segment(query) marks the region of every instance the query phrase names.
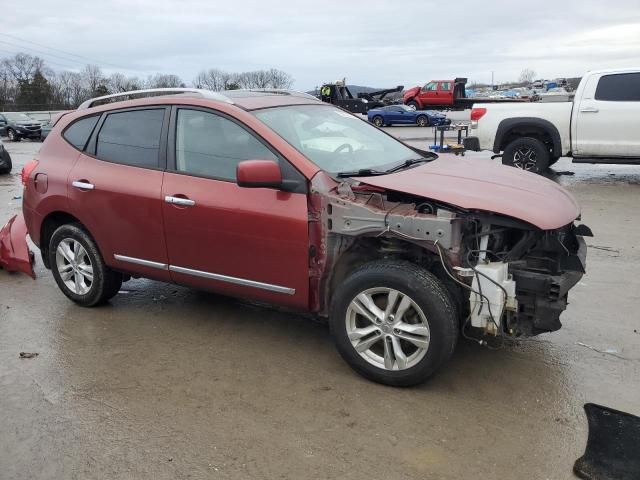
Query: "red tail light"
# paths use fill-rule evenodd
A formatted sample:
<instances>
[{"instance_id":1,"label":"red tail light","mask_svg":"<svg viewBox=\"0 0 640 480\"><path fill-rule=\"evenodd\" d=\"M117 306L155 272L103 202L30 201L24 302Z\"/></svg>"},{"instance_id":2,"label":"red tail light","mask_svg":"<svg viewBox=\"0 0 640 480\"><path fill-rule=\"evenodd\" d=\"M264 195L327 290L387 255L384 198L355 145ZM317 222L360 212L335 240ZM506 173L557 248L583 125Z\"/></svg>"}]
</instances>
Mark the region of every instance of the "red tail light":
<instances>
[{"instance_id":1,"label":"red tail light","mask_svg":"<svg viewBox=\"0 0 640 480\"><path fill-rule=\"evenodd\" d=\"M30 175L37 166L38 164L38 160L34 159L33 159L26 163L21 172L21 180L23 185L26 186L27 184L28 179Z\"/></svg>"},{"instance_id":2,"label":"red tail light","mask_svg":"<svg viewBox=\"0 0 640 480\"><path fill-rule=\"evenodd\" d=\"M472 108L470 117L472 121L477 121L481 118L486 114L486 108Z\"/></svg>"}]
</instances>

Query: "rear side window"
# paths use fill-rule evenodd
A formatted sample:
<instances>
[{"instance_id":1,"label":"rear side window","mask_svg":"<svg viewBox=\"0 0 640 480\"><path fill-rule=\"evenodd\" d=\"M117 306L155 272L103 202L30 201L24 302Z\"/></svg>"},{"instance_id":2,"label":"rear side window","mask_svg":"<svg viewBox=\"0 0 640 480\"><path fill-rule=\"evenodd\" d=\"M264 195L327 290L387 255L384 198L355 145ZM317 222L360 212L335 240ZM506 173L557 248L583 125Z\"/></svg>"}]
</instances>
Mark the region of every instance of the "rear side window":
<instances>
[{"instance_id":1,"label":"rear side window","mask_svg":"<svg viewBox=\"0 0 640 480\"><path fill-rule=\"evenodd\" d=\"M236 181L236 165L243 160L278 160L275 154L262 143L251 133L232 121L222 116L197 110L180 109L177 116L176 137L176 167L178 171L201 176L205 176L225 180Z\"/></svg>"},{"instance_id":2,"label":"rear side window","mask_svg":"<svg viewBox=\"0 0 640 480\"><path fill-rule=\"evenodd\" d=\"M155 168L159 167L159 153L162 128L165 112L163 108L112 113L107 116L99 132L96 144L96 155L99 159L132 166Z\"/></svg>"},{"instance_id":3,"label":"rear side window","mask_svg":"<svg viewBox=\"0 0 640 480\"><path fill-rule=\"evenodd\" d=\"M606 101L640 101L640 73L627 73L623 74L606 75L601 77L596 88L595 99Z\"/></svg>"},{"instance_id":4,"label":"rear side window","mask_svg":"<svg viewBox=\"0 0 640 480\"><path fill-rule=\"evenodd\" d=\"M84 117L76 121L66 128L63 133L63 137L78 150L84 150L88 140L93 130L99 119L99 115L96 115L88 117Z\"/></svg>"}]
</instances>

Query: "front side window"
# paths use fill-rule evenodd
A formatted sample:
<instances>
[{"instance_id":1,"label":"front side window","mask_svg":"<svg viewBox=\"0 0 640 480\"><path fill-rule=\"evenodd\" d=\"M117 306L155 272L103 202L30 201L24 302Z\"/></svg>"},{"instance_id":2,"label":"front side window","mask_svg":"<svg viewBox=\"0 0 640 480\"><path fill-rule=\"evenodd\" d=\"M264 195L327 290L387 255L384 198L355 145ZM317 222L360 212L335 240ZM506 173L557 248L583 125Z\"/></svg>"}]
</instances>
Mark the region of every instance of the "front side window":
<instances>
[{"instance_id":1,"label":"front side window","mask_svg":"<svg viewBox=\"0 0 640 480\"><path fill-rule=\"evenodd\" d=\"M95 116L85 117L77 120L64 130L63 137L78 150L84 150L87 142L92 132L100 117L99 115L93 115Z\"/></svg>"},{"instance_id":2,"label":"front side window","mask_svg":"<svg viewBox=\"0 0 640 480\"><path fill-rule=\"evenodd\" d=\"M112 113L107 115L98 135L96 145L96 155L99 159L132 166L155 168L159 168L159 149L163 122L166 109L149 109Z\"/></svg>"},{"instance_id":3,"label":"front side window","mask_svg":"<svg viewBox=\"0 0 640 480\"><path fill-rule=\"evenodd\" d=\"M435 82L430 82L423 87L423 91L435 91L437 88L437 83Z\"/></svg>"},{"instance_id":4,"label":"front side window","mask_svg":"<svg viewBox=\"0 0 640 480\"><path fill-rule=\"evenodd\" d=\"M197 110L181 109L177 112L176 137L176 167L177 171L231 181L235 181L237 163L246 160L271 160L278 161L278 157L252 134L234 122L222 116L212 113Z\"/></svg>"},{"instance_id":5,"label":"front side window","mask_svg":"<svg viewBox=\"0 0 640 480\"><path fill-rule=\"evenodd\" d=\"M330 173L344 172L348 170L373 169L383 166L393 165L420 156L416 152L395 139L360 119L335 107L326 105L300 105L271 108L254 111L253 114L319 167Z\"/></svg>"},{"instance_id":6,"label":"front side window","mask_svg":"<svg viewBox=\"0 0 640 480\"><path fill-rule=\"evenodd\" d=\"M595 94L595 99L603 101L640 101L640 73L626 73L622 74L605 75L601 77L598 83Z\"/></svg>"}]
</instances>

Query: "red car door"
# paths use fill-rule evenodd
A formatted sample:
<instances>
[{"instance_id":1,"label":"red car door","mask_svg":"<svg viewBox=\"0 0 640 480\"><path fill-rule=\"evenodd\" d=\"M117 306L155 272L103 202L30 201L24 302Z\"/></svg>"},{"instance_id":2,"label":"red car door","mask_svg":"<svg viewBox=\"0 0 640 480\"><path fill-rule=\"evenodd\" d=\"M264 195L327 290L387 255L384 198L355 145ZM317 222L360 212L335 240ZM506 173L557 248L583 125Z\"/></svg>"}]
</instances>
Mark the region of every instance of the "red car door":
<instances>
[{"instance_id":1,"label":"red car door","mask_svg":"<svg viewBox=\"0 0 640 480\"><path fill-rule=\"evenodd\" d=\"M438 87L438 94L440 101L442 105L453 105L453 86L452 82L446 81L440 81Z\"/></svg>"},{"instance_id":2,"label":"red car door","mask_svg":"<svg viewBox=\"0 0 640 480\"><path fill-rule=\"evenodd\" d=\"M429 105L440 104L439 94L437 89L438 87L438 82L431 81L422 88L420 95L420 100L423 105Z\"/></svg>"},{"instance_id":3,"label":"red car door","mask_svg":"<svg viewBox=\"0 0 640 480\"><path fill-rule=\"evenodd\" d=\"M108 113L96 127L98 133L91 138L86 153L81 154L68 177L68 195L71 211L87 228L96 241L107 264L123 270L137 273L150 278L169 280L166 248L162 223L162 210L161 193L164 165L164 151L161 139L168 123L169 108L146 108Z\"/></svg>"},{"instance_id":4,"label":"red car door","mask_svg":"<svg viewBox=\"0 0 640 480\"><path fill-rule=\"evenodd\" d=\"M206 109L175 107L170 126L168 157L169 161L162 188L164 222L171 277L175 282L209 290L303 308L308 307L309 253L307 199L305 192L285 191L269 188L240 188L235 181L236 165L243 160L257 159L278 161L283 171L295 175L301 175L248 130L225 115Z\"/></svg>"}]
</instances>

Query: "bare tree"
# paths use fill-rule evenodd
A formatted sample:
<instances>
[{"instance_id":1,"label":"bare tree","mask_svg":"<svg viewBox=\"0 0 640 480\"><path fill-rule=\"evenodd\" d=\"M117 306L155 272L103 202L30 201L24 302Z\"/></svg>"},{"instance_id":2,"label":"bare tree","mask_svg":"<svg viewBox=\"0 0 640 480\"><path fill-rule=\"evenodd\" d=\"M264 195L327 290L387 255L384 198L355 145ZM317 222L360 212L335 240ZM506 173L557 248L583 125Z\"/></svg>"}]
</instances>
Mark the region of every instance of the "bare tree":
<instances>
[{"instance_id":1,"label":"bare tree","mask_svg":"<svg viewBox=\"0 0 640 480\"><path fill-rule=\"evenodd\" d=\"M231 85L237 83L237 74L229 73L225 71L217 69L202 70L193 81L194 86L197 88L204 88L215 91L219 91L229 89Z\"/></svg>"},{"instance_id":2,"label":"bare tree","mask_svg":"<svg viewBox=\"0 0 640 480\"><path fill-rule=\"evenodd\" d=\"M147 77L146 87L151 88L177 88L186 86L182 79L176 75L170 74L155 74L157 75Z\"/></svg>"},{"instance_id":3,"label":"bare tree","mask_svg":"<svg viewBox=\"0 0 640 480\"><path fill-rule=\"evenodd\" d=\"M89 96L96 96L100 93L98 88L105 83L105 80L102 73L100 67L93 65L87 65L82 69L81 74L84 84L84 86L88 92Z\"/></svg>"},{"instance_id":4,"label":"bare tree","mask_svg":"<svg viewBox=\"0 0 640 480\"><path fill-rule=\"evenodd\" d=\"M107 80L107 86L110 92L116 93L141 89L143 85L139 79L135 77L128 77L121 73L117 72L111 75Z\"/></svg>"},{"instance_id":5,"label":"bare tree","mask_svg":"<svg viewBox=\"0 0 640 480\"><path fill-rule=\"evenodd\" d=\"M519 78L519 83L526 83L526 84L530 83L534 80L536 76L536 72L534 70L527 68L526 68L521 71Z\"/></svg>"},{"instance_id":6,"label":"bare tree","mask_svg":"<svg viewBox=\"0 0 640 480\"><path fill-rule=\"evenodd\" d=\"M3 60L1 65L6 69L16 82L30 82L38 71L43 72L45 68L44 62L40 57L19 53L14 56Z\"/></svg>"}]
</instances>

